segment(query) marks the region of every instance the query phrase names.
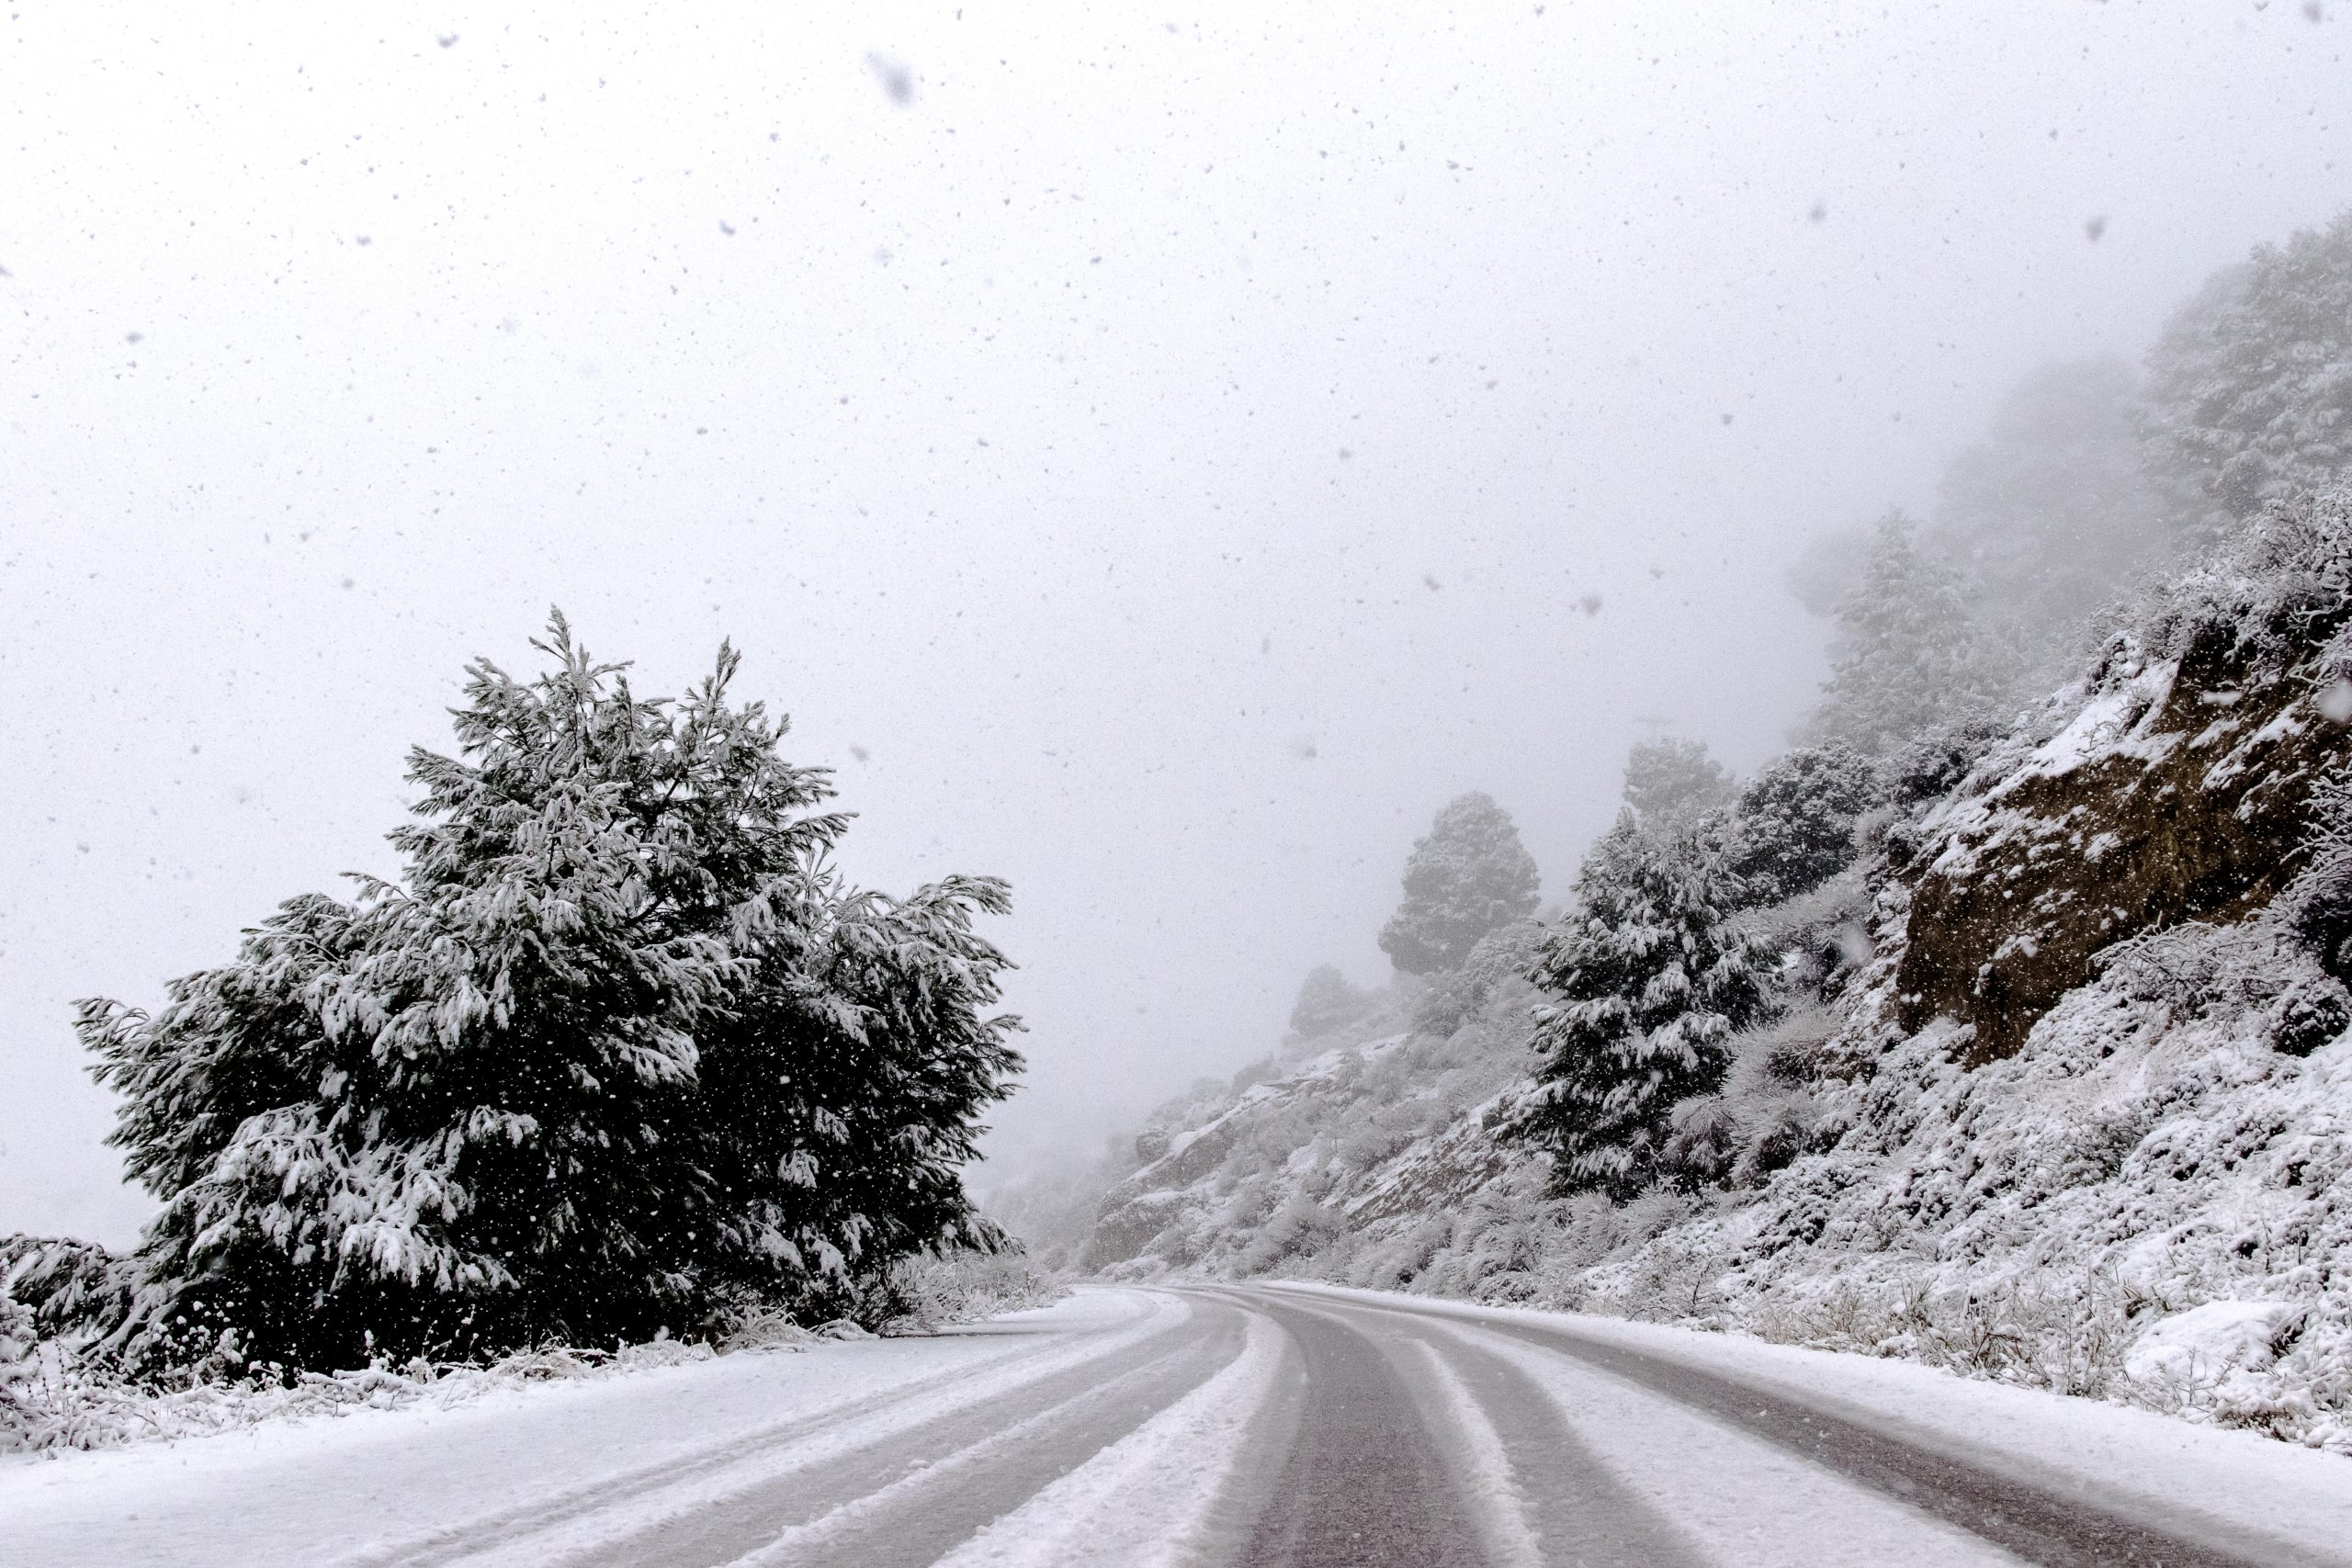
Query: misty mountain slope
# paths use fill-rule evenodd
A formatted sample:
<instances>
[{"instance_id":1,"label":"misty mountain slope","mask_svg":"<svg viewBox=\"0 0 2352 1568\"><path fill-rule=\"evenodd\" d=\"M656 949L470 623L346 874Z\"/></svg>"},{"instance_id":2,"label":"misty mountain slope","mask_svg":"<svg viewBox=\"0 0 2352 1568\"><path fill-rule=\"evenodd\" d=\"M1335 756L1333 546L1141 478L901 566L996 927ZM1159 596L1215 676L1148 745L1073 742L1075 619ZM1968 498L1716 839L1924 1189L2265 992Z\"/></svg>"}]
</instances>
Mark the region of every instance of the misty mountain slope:
<instances>
[{"instance_id":1,"label":"misty mountain slope","mask_svg":"<svg viewBox=\"0 0 2352 1568\"><path fill-rule=\"evenodd\" d=\"M1547 1196L1544 1157L1499 1134L1527 1082L1525 992L1498 991L1446 1039L1423 1032L1324 1053L1283 1077L1228 1094L1105 1199L1096 1261L1116 1272L1269 1273L1693 1321L1935 1362L1996 1378L2140 1403L2352 1453L2352 919L2346 626L2352 623L2352 513L2341 500L2272 517L2244 549L2153 594L2085 677L2022 716L1945 794L1880 814L1864 864L1814 894L1745 919L1784 973L1826 966L1823 998L1739 1037L1724 1088L1675 1110L1679 1179L1627 1203Z\"/></svg>"}]
</instances>

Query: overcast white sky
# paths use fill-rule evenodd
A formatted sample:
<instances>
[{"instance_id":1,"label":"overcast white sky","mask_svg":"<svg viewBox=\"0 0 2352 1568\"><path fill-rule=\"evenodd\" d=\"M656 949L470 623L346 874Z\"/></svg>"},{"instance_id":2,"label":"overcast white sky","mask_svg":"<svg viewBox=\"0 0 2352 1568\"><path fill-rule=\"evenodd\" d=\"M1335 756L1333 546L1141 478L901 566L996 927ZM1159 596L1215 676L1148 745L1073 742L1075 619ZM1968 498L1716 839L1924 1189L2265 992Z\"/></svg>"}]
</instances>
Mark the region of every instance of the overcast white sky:
<instances>
[{"instance_id":1,"label":"overcast white sky","mask_svg":"<svg viewBox=\"0 0 2352 1568\"><path fill-rule=\"evenodd\" d=\"M1625 746L1664 725L1748 767L1775 749L1818 678L1821 634L1778 586L1806 534L1929 497L1938 461L2036 359L2143 346L2165 311L2212 267L2351 202L2337 6L2238 4L1302 6L1073 8L1018 4L515 8L15 5L0 45L0 1226L130 1240L149 1204L123 1188L69 1026L72 998L155 1001L167 976L229 957L240 927L347 868L389 872L406 746L440 743L467 657L528 667L527 639L560 603L593 648L674 689L729 635L749 653L741 689L794 716L793 756L839 766L854 873L894 890L953 868L1008 875L1031 1075L999 1119L1005 1151L1091 1141L1203 1071L1227 1071L1272 1044L1303 971L1329 959L1370 980L1404 853L1445 798L1485 787L1514 812L1555 897L1611 811Z\"/></svg>"}]
</instances>

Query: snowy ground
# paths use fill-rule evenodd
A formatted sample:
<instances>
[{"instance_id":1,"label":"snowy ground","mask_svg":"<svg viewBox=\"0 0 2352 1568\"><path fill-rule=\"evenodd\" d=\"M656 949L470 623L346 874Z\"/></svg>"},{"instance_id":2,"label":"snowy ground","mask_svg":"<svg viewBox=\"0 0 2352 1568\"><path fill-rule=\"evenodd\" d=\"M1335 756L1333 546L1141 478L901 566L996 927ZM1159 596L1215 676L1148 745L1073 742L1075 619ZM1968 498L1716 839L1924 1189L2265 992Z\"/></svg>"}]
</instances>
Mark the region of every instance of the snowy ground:
<instances>
[{"instance_id":1,"label":"snowy ground","mask_svg":"<svg viewBox=\"0 0 2352 1568\"><path fill-rule=\"evenodd\" d=\"M1612 1560L1676 1563L2127 1561L2037 1549L2034 1506L2078 1532L2104 1517L2186 1543L2168 1562L2352 1563L2352 1484L2342 1459L2146 1414L1961 1379L1919 1366L1609 1320L1313 1287L1219 1287L1195 1292L1108 1288L934 1338L826 1344L797 1353L750 1353L594 1382L506 1391L456 1409L366 1411L130 1449L0 1461L0 1558L12 1564L467 1564L1118 1563L1385 1560L1521 1564Z\"/></svg>"}]
</instances>

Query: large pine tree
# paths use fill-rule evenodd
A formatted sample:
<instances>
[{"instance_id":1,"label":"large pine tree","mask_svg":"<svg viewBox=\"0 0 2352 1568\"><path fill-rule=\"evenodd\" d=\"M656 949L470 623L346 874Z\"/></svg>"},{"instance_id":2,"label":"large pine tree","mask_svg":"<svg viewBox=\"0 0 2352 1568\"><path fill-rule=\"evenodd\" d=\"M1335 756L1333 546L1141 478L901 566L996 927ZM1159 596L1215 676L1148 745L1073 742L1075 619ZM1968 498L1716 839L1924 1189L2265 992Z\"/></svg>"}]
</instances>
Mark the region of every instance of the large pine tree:
<instances>
[{"instance_id":1,"label":"large pine tree","mask_svg":"<svg viewBox=\"0 0 2352 1568\"><path fill-rule=\"evenodd\" d=\"M356 900L297 897L247 935L234 962L175 980L154 1017L99 999L83 1004L79 1030L123 1105L114 1140L164 1207L141 1247L140 1305L115 1341L132 1361L178 1359L223 1329L240 1353L307 1365L348 1364L376 1353L468 1354L559 1337L587 1341L696 1332L749 1305L834 1311L898 1257L992 1237L967 1203L956 1168L972 1154L978 1111L1007 1092L1013 1019L989 1015L1005 959L973 931L974 917L1006 907L1001 883L956 877L900 901L848 887L828 863L847 818L816 810L831 794L825 773L779 757L784 723L728 697L734 651L683 702L637 698L622 666L594 663L558 615L542 648L556 667L527 682L478 661L455 719L458 754L412 753L417 821L390 835L407 869L398 884L364 880Z\"/></svg>"},{"instance_id":2,"label":"large pine tree","mask_svg":"<svg viewBox=\"0 0 2352 1568\"><path fill-rule=\"evenodd\" d=\"M1628 810L1595 847L1580 870L1572 911L1546 932L1529 976L1554 998L1536 1010L1537 1087L1517 1128L1553 1155L1553 1185L1560 1192L1597 1191L1623 1201L1654 1183L1673 1106L1719 1086L1728 1063L1727 1038L1758 1017L1764 1000L1755 946L1728 919L1744 897L1714 826L1670 835L1644 830Z\"/></svg>"}]
</instances>

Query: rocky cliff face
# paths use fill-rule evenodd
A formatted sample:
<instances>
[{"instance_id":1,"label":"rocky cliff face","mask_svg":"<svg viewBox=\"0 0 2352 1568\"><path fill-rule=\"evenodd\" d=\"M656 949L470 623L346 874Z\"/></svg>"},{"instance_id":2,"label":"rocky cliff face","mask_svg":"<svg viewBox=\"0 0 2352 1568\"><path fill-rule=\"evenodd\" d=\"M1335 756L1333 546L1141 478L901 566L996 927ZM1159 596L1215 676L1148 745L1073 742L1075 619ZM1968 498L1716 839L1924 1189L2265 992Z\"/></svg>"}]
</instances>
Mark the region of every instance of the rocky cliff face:
<instances>
[{"instance_id":1,"label":"rocky cliff face","mask_svg":"<svg viewBox=\"0 0 2352 1568\"><path fill-rule=\"evenodd\" d=\"M1973 1066L2013 1055L2061 997L2092 978L2092 956L2122 939L2192 919L2233 923L2271 904L2295 873L2313 782L2346 761L2347 730L2316 707L2330 684L2311 657L2280 667L2236 647L2226 624L2203 626L2182 656L2162 659L2119 648L2070 702L2075 709L2058 732L2036 746L2005 748L1913 832L1890 839L1891 869L1910 891L1901 963L1894 977L1895 1018L1909 1031L1948 1016L1972 1031L1960 1050Z\"/></svg>"}]
</instances>

